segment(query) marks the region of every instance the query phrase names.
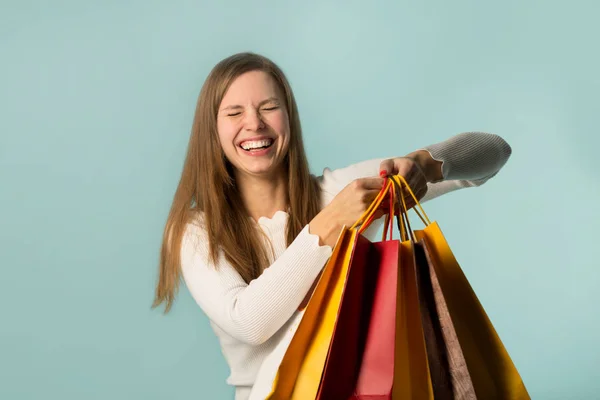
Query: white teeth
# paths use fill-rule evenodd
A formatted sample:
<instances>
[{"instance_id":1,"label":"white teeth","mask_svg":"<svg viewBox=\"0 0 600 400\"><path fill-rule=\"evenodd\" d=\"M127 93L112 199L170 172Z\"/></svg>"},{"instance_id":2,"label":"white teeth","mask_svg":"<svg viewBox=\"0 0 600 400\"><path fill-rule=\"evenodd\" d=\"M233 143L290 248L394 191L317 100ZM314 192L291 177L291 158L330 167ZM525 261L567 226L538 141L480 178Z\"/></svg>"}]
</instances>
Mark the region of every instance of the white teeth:
<instances>
[{"instance_id":1,"label":"white teeth","mask_svg":"<svg viewBox=\"0 0 600 400\"><path fill-rule=\"evenodd\" d=\"M266 147L270 146L273 142L273 140L271 139L266 139L262 140L252 141L247 141L242 143L241 146L244 150L249 150Z\"/></svg>"}]
</instances>

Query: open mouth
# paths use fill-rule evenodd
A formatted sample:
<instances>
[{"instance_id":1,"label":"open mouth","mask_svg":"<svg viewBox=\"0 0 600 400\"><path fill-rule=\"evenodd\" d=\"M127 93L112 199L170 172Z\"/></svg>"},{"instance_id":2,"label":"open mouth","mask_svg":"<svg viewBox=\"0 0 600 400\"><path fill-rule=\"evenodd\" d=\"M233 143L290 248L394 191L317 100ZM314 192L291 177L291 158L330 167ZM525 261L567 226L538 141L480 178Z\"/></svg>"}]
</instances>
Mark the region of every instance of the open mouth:
<instances>
[{"instance_id":1,"label":"open mouth","mask_svg":"<svg viewBox=\"0 0 600 400\"><path fill-rule=\"evenodd\" d=\"M248 152L263 150L268 148L272 146L274 142L274 140L269 138L270 139L266 139L247 141L240 143L240 147L244 150Z\"/></svg>"}]
</instances>

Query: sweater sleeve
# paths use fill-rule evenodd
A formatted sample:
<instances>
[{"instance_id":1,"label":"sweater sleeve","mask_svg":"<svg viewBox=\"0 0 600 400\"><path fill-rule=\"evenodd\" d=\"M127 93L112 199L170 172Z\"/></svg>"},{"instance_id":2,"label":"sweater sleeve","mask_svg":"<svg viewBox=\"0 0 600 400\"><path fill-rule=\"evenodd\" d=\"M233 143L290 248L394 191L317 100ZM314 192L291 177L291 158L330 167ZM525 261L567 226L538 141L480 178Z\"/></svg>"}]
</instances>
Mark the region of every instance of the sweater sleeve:
<instances>
[{"instance_id":1,"label":"sweater sleeve","mask_svg":"<svg viewBox=\"0 0 600 400\"><path fill-rule=\"evenodd\" d=\"M442 171L443 179L437 182L428 183L428 191L421 201L423 203L452 191L464 188L479 186L483 184L498 173L508 160L512 151L510 145L499 135L481 132L464 132L451 137L444 141L427 146L421 149L427 151L436 160L442 162ZM321 178L324 190L325 204L329 201L350 182L358 178L378 176L380 163L387 158L379 158L361 162L335 170L325 169Z\"/></svg>"},{"instance_id":2,"label":"sweater sleeve","mask_svg":"<svg viewBox=\"0 0 600 400\"><path fill-rule=\"evenodd\" d=\"M442 163L442 180L428 185L428 191L421 202L424 202L459 189L480 186L496 175L507 162L513 152L511 146L499 135L481 132L466 132L454 136L444 141L426 147L422 149L428 151L432 158Z\"/></svg>"},{"instance_id":3,"label":"sweater sleeve","mask_svg":"<svg viewBox=\"0 0 600 400\"><path fill-rule=\"evenodd\" d=\"M319 237L310 233L307 225L290 245L260 276L247 284L237 272L222 256L216 265L209 262L206 233L200 223L190 223L185 233L181 249L181 264L183 278L193 298L213 323L233 337L248 344L257 345L263 343L279 330L294 313L332 253L331 246L319 246Z\"/></svg>"}]
</instances>

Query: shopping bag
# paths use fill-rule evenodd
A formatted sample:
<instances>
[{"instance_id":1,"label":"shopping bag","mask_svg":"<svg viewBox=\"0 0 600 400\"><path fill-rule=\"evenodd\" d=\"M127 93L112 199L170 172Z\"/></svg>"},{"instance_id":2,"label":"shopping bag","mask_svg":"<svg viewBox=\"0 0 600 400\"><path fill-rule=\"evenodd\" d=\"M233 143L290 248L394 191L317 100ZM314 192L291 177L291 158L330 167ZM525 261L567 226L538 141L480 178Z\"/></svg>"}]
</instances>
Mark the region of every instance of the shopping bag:
<instances>
[{"instance_id":1,"label":"shopping bag","mask_svg":"<svg viewBox=\"0 0 600 400\"><path fill-rule=\"evenodd\" d=\"M403 177L394 175L393 180L399 185L407 190L416 202L415 210L425 224L425 229L414 231L414 241L418 255L419 272L423 278L431 277L432 289L435 284L434 299L438 322L446 328L441 331L447 335L438 336L438 345L441 340L446 349L446 355L453 357L454 375L448 361L444 367L451 373L438 371L444 366L439 362L430 362L431 366L439 370L430 377L442 385L454 382L454 397L461 395L472 398L468 387L466 393L459 394L464 387L460 383L472 386L477 399L509 399L513 400L530 399L528 392L520 375L489 318L453 254L437 222L431 222ZM419 288L424 299L427 288L422 278ZM432 335L426 336L426 341L431 348L434 342ZM432 310L431 306L422 301L420 308ZM428 356L432 361L433 355L430 349ZM406 216L406 209L401 213Z\"/></svg>"},{"instance_id":2,"label":"shopping bag","mask_svg":"<svg viewBox=\"0 0 600 400\"><path fill-rule=\"evenodd\" d=\"M398 241L392 241L373 244L361 234L371 225L375 213L387 195L389 201L393 203L392 182L386 182L382 190L372 204L350 229L357 231L358 236L348 278L348 282L344 292L336 325L331 341L331 345L317 399L343 399L358 398L359 394L356 390L357 379L360 374L363 378L362 386L382 386L376 382L388 380L389 392L393 378L393 348L380 352L381 343L385 343L384 337L393 342L394 338L394 331L396 292L396 275L398 268ZM377 346L365 351L369 326L377 325ZM372 307L386 307L378 312L379 319L373 321ZM392 290L376 289L385 284ZM362 371L365 365L369 365L368 372Z\"/></svg>"},{"instance_id":3,"label":"shopping bag","mask_svg":"<svg viewBox=\"0 0 600 400\"><path fill-rule=\"evenodd\" d=\"M357 232L357 237L353 256L350 263L348 276L346 285L344 289L340 306L325 363L322 373L322 377L316 398L320 400L335 399L348 399L352 396L354 389L365 341L365 333L368 326L368 318L369 300L372 296L369 279L371 275L371 268L370 257L371 243Z\"/></svg>"},{"instance_id":4,"label":"shopping bag","mask_svg":"<svg viewBox=\"0 0 600 400\"><path fill-rule=\"evenodd\" d=\"M390 203L381 242L370 243L371 249L368 260L368 282L372 281L372 301L364 307L364 313L368 315L362 321L368 326L365 343L353 396L345 398L377 400L393 399L432 399L431 383L429 377L425 344L420 322L420 311L417 296L413 253L411 244L402 231L401 240L394 240L390 229L393 222L396 196L395 186L391 186L389 191ZM391 235L386 240L388 229ZM362 225L359 232L365 229Z\"/></svg>"},{"instance_id":5,"label":"shopping bag","mask_svg":"<svg viewBox=\"0 0 600 400\"><path fill-rule=\"evenodd\" d=\"M390 227L393 222L395 205L395 187L388 184L381 192L387 191L390 204L381 242L372 243L360 236L369 225L380 202L376 202L350 229L358 229L359 236L351 263L348 284L344 293L319 392L317 399L433 399L432 385L429 374L428 361L421 321L414 253L405 228L401 231L403 240L394 240ZM386 240L388 229L390 234Z\"/></svg>"},{"instance_id":6,"label":"shopping bag","mask_svg":"<svg viewBox=\"0 0 600 400\"><path fill-rule=\"evenodd\" d=\"M457 343L453 326L448 314L435 274L426 258L426 248L424 244L416 241L407 214L404 192L399 179L394 177L393 180L396 193L398 211L397 216L398 229L407 255L401 265L403 284L401 288L404 298L399 300L414 315L407 327L398 330L399 341L413 329L411 344L405 352L397 351L400 357L404 354L411 354L410 350L419 349L419 354L414 355L413 359L420 362L417 366L420 373L407 378L402 372L402 358L398 359L395 398L424 398L466 400L476 399L471 380L460 347ZM415 366L404 365L404 370L415 369ZM424 218L417 212L424 222Z\"/></svg>"},{"instance_id":7,"label":"shopping bag","mask_svg":"<svg viewBox=\"0 0 600 400\"><path fill-rule=\"evenodd\" d=\"M402 229L403 240L394 240L391 227L394 218L395 188L390 180L379 195L386 191L390 203L381 242L372 243L360 235L370 224L379 205L381 197L350 229L358 229L359 236L351 263L348 284L344 293L317 399L433 399L433 395L420 313L414 256L411 243L406 234L406 229Z\"/></svg>"},{"instance_id":8,"label":"shopping bag","mask_svg":"<svg viewBox=\"0 0 600 400\"><path fill-rule=\"evenodd\" d=\"M367 278L369 285L369 296L364 299L370 303L364 306L370 308L363 311L369 318L365 318L366 329L364 349L361 359L353 395L357 399L365 398L374 399L389 399L391 395L394 381L394 368L397 306L399 290L399 266L401 249L399 240L373 242L369 253Z\"/></svg>"},{"instance_id":9,"label":"shopping bag","mask_svg":"<svg viewBox=\"0 0 600 400\"><path fill-rule=\"evenodd\" d=\"M434 399L471 400L477 399L472 380L463 353L457 338L456 332L434 270L430 262L426 244L420 241L413 244L415 259L418 294L421 313L421 319L426 346L428 362Z\"/></svg>"},{"instance_id":10,"label":"shopping bag","mask_svg":"<svg viewBox=\"0 0 600 400\"><path fill-rule=\"evenodd\" d=\"M334 249L334 253L326 265L313 294L311 295L303 317L278 369L269 399L302 399L331 398L329 393L334 393L335 398L339 398L340 393L348 394L353 388L361 350L358 330L366 325L361 320L359 310L362 306L362 295L366 253L368 240L359 235L359 230L354 227L350 229L344 229ZM361 218L365 220L370 218L384 199L386 191L391 187L391 181L385 186ZM323 386L322 382L337 383L337 385ZM337 331L335 345L332 339Z\"/></svg>"},{"instance_id":11,"label":"shopping bag","mask_svg":"<svg viewBox=\"0 0 600 400\"><path fill-rule=\"evenodd\" d=\"M314 399L318 389L324 364L341 298L341 293L346 281L347 273L357 236L355 232L351 231L344 227L333 249L332 255L327 263L304 312L304 314L279 366L272 387L272 391L266 399L278 400L299 399Z\"/></svg>"}]
</instances>

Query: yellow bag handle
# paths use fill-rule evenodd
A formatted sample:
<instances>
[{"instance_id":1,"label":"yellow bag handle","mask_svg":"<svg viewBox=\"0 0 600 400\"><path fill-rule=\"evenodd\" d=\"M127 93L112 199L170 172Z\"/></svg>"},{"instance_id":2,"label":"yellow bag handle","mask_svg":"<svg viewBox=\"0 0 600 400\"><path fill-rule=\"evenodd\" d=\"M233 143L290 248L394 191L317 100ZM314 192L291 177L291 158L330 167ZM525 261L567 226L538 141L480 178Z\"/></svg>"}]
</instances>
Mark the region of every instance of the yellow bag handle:
<instances>
[{"instance_id":1,"label":"yellow bag handle","mask_svg":"<svg viewBox=\"0 0 600 400\"><path fill-rule=\"evenodd\" d=\"M369 207L354 225L352 229L358 224L360 223L360 228L358 228L358 234L362 234L371 224L373 220L374 214L379 208L387 192L389 195L389 200L390 204L388 213L386 213L385 228L382 237L382 241L385 241L389 229L390 236L388 240L393 240L393 220L395 212L395 197L396 186L395 182L386 176L383 187Z\"/></svg>"},{"instance_id":2,"label":"yellow bag handle","mask_svg":"<svg viewBox=\"0 0 600 400\"><path fill-rule=\"evenodd\" d=\"M352 226L350 230L356 229L358 225L361 225L359 232L360 233L366 229L369 224L364 223L369 221L377 210L381 204L386 193L390 191L390 188L393 182L388 178L384 183L384 185L376 197L367 209L361 216Z\"/></svg>"},{"instance_id":3,"label":"yellow bag handle","mask_svg":"<svg viewBox=\"0 0 600 400\"><path fill-rule=\"evenodd\" d=\"M398 202L403 206L399 210L399 222L401 234L401 241L408 241L410 236L411 241L415 242L414 236L407 214L407 209L406 204L401 186L398 184L396 179L394 179L395 186L396 186L400 193Z\"/></svg>"},{"instance_id":4,"label":"yellow bag handle","mask_svg":"<svg viewBox=\"0 0 600 400\"><path fill-rule=\"evenodd\" d=\"M415 206L421 211L420 213L416 208L414 210L426 226L431 224L431 223L428 217L417 198L412 190L403 176L399 175L393 175L392 179L397 182L402 189L402 183L406 187L415 202ZM403 211L407 214L407 210L405 208L405 204L403 201L404 207Z\"/></svg>"},{"instance_id":5,"label":"yellow bag handle","mask_svg":"<svg viewBox=\"0 0 600 400\"><path fill-rule=\"evenodd\" d=\"M359 235L367 229L371 222L372 217L379 208L386 194L389 193L391 197L391 205L393 205L395 198L401 206L399 210L398 216L402 223L398 223L401 234L401 240L408 240L408 234L414 242L414 237L407 214L406 204L403 194L403 188L406 188L414 200L415 204L414 211L426 226L431 224L430 220L414 193L403 176L399 175L391 175L386 178L383 187L364 213L361 216L352 226L349 230L354 230L360 225L358 229ZM385 228L383 235L384 241L387 231L388 223L393 220L395 212L393 207L391 206L386 218Z\"/></svg>"},{"instance_id":6,"label":"yellow bag handle","mask_svg":"<svg viewBox=\"0 0 600 400\"><path fill-rule=\"evenodd\" d=\"M398 186L396 182L392 180L391 195L389 212L386 214L386 218L384 227L384 231L382 237L382 241L384 241L387 234L388 228L390 231L389 240L393 240L393 222L395 215L395 205L397 197L397 192ZM403 220L400 224L400 217L402 219L401 210L399 210L400 213L396 217L402 241L406 240L406 227Z\"/></svg>"}]
</instances>

